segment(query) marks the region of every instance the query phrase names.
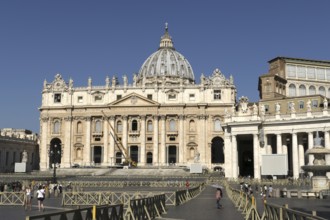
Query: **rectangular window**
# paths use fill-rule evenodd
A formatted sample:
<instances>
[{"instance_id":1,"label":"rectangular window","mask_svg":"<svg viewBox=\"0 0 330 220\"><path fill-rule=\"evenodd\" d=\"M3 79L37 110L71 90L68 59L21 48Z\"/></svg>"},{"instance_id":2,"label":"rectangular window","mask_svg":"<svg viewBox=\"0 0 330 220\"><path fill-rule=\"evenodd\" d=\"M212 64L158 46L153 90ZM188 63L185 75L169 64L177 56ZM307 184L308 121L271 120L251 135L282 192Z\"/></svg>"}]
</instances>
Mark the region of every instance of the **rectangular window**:
<instances>
[{"instance_id":1,"label":"rectangular window","mask_svg":"<svg viewBox=\"0 0 330 220\"><path fill-rule=\"evenodd\" d=\"M312 106L313 108L317 108L318 106L318 100L312 100Z\"/></svg>"},{"instance_id":2,"label":"rectangular window","mask_svg":"<svg viewBox=\"0 0 330 220\"><path fill-rule=\"evenodd\" d=\"M168 100L176 100L176 94L169 94L168 96Z\"/></svg>"},{"instance_id":3,"label":"rectangular window","mask_svg":"<svg viewBox=\"0 0 330 220\"><path fill-rule=\"evenodd\" d=\"M289 65L289 63L286 67L286 69L288 77L296 77L296 66L294 65Z\"/></svg>"},{"instance_id":4,"label":"rectangular window","mask_svg":"<svg viewBox=\"0 0 330 220\"><path fill-rule=\"evenodd\" d=\"M269 110L269 105L264 105L265 109L265 112L268 112Z\"/></svg>"},{"instance_id":5,"label":"rectangular window","mask_svg":"<svg viewBox=\"0 0 330 220\"><path fill-rule=\"evenodd\" d=\"M194 101L195 99L195 94L189 94L189 99L190 101Z\"/></svg>"},{"instance_id":6,"label":"rectangular window","mask_svg":"<svg viewBox=\"0 0 330 220\"><path fill-rule=\"evenodd\" d=\"M307 70L307 78L310 79L315 79L315 68L311 67L308 67Z\"/></svg>"},{"instance_id":7,"label":"rectangular window","mask_svg":"<svg viewBox=\"0 0 330 220\"><path fill-rule=\"evenodd\" d=\"M83 103L83 97L82 96L78 96L77 101L79 103Z\"/></svg>"},{"instance_id":8,"label":"rectangular window","mask_svg":"<svg viewBox=\"0 0 330 220\"><path fill-rule=\"evenodd\" d=\"M153 97L152 94L147 94L147 98L150 100L152 100Z\"/></svg>"},{"instance_id":9,"label":"rectangular window","mask_svg":"<svg viewBox=\"0 0 330 220\"><path fill-rule=\"evenodd\" d=\"M304 109L304 101L299 101L299 109Z\"/></svg>"},{"instance_id":10,"label":"rectangular window","mask_svg":"<svg viewBox=\"0 0 330 220\"><path fill-rule=\"evenodd\" d=\"M61 101L61 94L54 94L54 103L60 103Z\"/></svg>"},{"instance_id":11,"label":"rectangular window","mask_svg":"<svg viewBox=\"0 0 330 220\"><path fill-rule=\"evenodd\" d=\"M298 67L297 68L297 72L298 78L304 78L305 80L306 76L306 68L301 66L300 66Z\"/></svg>"},{"instance_id":12,"label":"rectangular window","mask_svg":"<svg viewBox=\"0 0 330 220\"><path fill-rule=\"evenodd\" d=\"M318 81L319 80L325 80L325 69L323 68L317 68L316 71Z\"/></svg>"},{"instance_id":13,"label":"rectangular window","mask_svg":"<svg viewBox=\"0 0 330 220\"><path fill-rule=\"evenodd\" d=\"M117 95L117 100L118 100L122 98L122 95Z\"/></svg>"},{"instance_id":14,"label":"rectangular window","mask_svg":"<svg viewBox=\"0 0 330 220\"><path fill-rule=\"evenodd\" d=\"M102 95L95 95L94 97L94 101L97 102L102 101L102 97L103 99Z\"/></svg>"},{"instance_id":15,"label":"rectangular window","mask_svg":"<svg viewBox=\"0 0 330 220\"><path fill-rule=\"evenodd\" d=\"M152 137L147 137L147 141L152 141Z\"/></svg>"},{"instance_id":16,"label":"rectangular window","mask_svg":"<svg viewBox=\"0 0 330 220\"><path fill-rule=\"evenodd\" d=\"M214 90L214 100L220 100L221 98L221 90Z\"/></svg>"},{"instance_id":17,"label":"rectangular window","mask_svg":"<svg viewBox=\"0 0 330 220\"><path fill-rule=\"evenodd\" d=\"M176 138L174 137L170 137L169 140L171 141L175 141Z\"/></svg>"}]
</instances>

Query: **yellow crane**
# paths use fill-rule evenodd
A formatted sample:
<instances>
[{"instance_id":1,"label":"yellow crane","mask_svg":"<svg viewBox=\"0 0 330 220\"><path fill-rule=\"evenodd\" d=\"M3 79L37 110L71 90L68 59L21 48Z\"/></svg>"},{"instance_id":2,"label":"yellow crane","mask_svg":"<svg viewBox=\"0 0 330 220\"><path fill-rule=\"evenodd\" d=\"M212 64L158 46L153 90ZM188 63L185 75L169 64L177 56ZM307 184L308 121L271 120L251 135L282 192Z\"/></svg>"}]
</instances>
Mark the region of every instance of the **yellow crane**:
<instances>
[{"instance_id":1,"label":"yellow crane","mask_svg":"<svg viewBox=\"0 0 330 220\"><path fill-rule=\"evenodd\" d=\"M135 167L137 166L137 163L131 159L126 148L124 147L119 139L119 138L115 130L108 120L106 120L110 128L111 129L109 133L110 133L114 140L114 142L124 157L126 162L131 165ZM103 111L102 109L102 113L105 118L107 117Z\"/></svg>"}]
</instances>

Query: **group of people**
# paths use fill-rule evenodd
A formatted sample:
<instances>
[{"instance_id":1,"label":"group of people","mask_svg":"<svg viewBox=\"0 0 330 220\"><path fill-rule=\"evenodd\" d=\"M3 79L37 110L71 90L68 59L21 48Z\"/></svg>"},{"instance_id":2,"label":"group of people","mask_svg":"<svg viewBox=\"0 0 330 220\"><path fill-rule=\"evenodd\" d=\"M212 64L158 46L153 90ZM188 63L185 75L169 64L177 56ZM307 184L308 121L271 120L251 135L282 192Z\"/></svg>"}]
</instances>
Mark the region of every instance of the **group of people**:
<instances>
[{"instance_id":1,"label":"group of people","mask_svg":"<svg viewBox=\"0 0 330 220\"><path fill-rule=\"evenodd\" d=\"M31 185L27 186L23 191L25 192L24 197L24 202L23 207L24 205L25 210L31 210L32 208L32 200L34 196L36 196L38 203L38 210L40 211L44 211L44 205L43 203L46 196L46 191L50 190L49 191L50 193L54 193L55 196L56 192L60 193L61 194L63 189L62 185L56 185L58 184L48 186L40 184L41 185L35 185L35 187L31 187Z\"/></svg>"},{"instance_id":2,"label":"group of people","mask_svg":"<svg viewBox=\"0 0 330 220\"><path fill-rule=\"evenodd\" d=\"M24 204L23 205L26 211L27 209L32 210L32 201L34 194L33 188L32 189L31 185L30 185L25 188L24 200ZM39 185L38 188L37 192L36 190L36 195L38 202L38 207L39 211L44 211L44 207L43 202L45 198L45 193L46 193L44 185Z\"/></svg>"}]
</instances>

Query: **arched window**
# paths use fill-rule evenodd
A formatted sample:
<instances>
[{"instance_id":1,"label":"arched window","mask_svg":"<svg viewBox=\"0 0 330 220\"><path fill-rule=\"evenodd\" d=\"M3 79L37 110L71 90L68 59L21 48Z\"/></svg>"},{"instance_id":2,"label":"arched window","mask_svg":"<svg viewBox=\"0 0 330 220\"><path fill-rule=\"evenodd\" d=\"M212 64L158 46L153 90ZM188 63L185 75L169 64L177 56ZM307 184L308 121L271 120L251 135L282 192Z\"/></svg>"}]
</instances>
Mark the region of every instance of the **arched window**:
<instances>
[{"instance_id":1,"label":"arched window","mask_svg":"<svg viewBox=\"0 0 330 220\"><path fill-rule=\"evenodd\" d=\"M310 86L309 89L309 95L315 95L316 94L316 90L314 86Z\"/></svg>"},{"instance_id":2,"label":"arched window","mask_svg":"<svg viewBox=\"0 0 330 220\"><path fill-rule=\"evenodd\" d=\"M138 129L138 124L137 120L132 120L132 131L137 131Z\"/></svg>"},{"instance_id":3,"label":"arched window","mask_svg":"<svg viewBox=\"0 0 330 220\"><path fill-rule=\"evenodd\" d=\"M118 120L116 128L118 133L122 133L122 128L123 130L122 124L122 123L123 122L119 121Z\"/></svg>"},{"instance_id":4,"label":"arched window","mask_svg":"<svg viewBox=\"0 0 330 220\"><path fill-rule=\"evenodd\" d=\"M320 87L319 88L319 94L325 96L326 94L325 88L322 86Z\"/></svg>"},{"instance_id":5,"label":"arched window","mask_svg":"<svg viewBox=\"0 0 330 220\"><path fill-rule=\"evenodd\" d=\"M296 96L296 86L294 84L290 84L289 87L289 96Z\"/></svg>"},{"instance_id":6,"label":"arched window","mask_svg":"<svg viewBox=\"0 0 330 220\"><path fill-rule=\"evenodd\" d=\"M53 133L55 134L59 134L60 132L60 128L61 126L60 121L55 121L54 124Z\"/></svg>"},{"instance_id":7,"label":"arched window","mask_svg":"<svg viewBox=\"0 0 330 220\"><path fill-rule=\"evenodd\" d=\"M305 96L306 94L306 87L304 85L300 85L299 88L299 95L301 96Z\"/></svg>"},{"instance_id":8,"label":"arched window","mask_svg":"<svg viewBox=\"0 0 330 220\"><path fill-rule=\"evenodd\" d=\"M217 131L221 131L222 130L221 127L221 123L219 119L216 119L214 122L214 130Z\"/></svg>"},{"instance_id":9,"label":"arched window","mask_svg":"<svg viewBox=\"0 0 330 220\"><path fill-rule=\"evenodd\" d=\"M148 120L147 125L147 130L148 132L152 132L153 130L153 124L151 120Z\"/></svg>"},{"instance_id":10,"label":"arched window","mask_svg":"<svg viewBox=\"0 0 330 220\"><path fill-rule=\"evenodd\" d=\"M96 120L95 123L95 133L101 133L102 131L102 124L100 120Z\"/></svg>"},{"instance_id":11,"label":"arched window","mask_svg":"<svg viewBox=\"0 0 330 220\"><path fill-rule=\"evenodd\" d=\"M189 125L189 130L191 131L195 131L195 121L194 120L190 120Z\"/></svg>"},{"instance_id":12,"label":"arched window","mask_svg":"<svg viewBox=\"0 0 330 220\"><path fill-rule=\"evenodd\" d=\"M169 127L170 131L176 131L176 124L174 119L171 119L169 123L170 127L170 129Z\"/></svg>"},{"instance_id":13,"label":"arched window","mask_svg":"<svg viewBox=\"0 0 330 220\"><path fill-rule=\"evenodd\" d=\"M80 122L77 122L77 133L82 133L82 122L78 121Z\"/></svg>"}]
</instances>

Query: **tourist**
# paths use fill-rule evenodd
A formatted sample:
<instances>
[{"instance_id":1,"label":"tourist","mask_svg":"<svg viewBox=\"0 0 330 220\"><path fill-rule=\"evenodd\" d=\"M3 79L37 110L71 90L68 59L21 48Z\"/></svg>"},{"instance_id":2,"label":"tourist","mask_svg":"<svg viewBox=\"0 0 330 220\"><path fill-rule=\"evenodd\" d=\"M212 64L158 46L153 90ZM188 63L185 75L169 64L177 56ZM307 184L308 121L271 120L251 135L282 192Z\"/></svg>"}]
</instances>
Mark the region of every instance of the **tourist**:
<instances>
[{"instance_id":1,"label":"tourist","mask_svg":"<svg viewBox=\"0 0 330 220\"><path fill-rule=\"evenodd\" d=\"M220 201L222 197L222 192L221 188L217 188L215 198L216 196L216 204L218 209L219 209L223 206L220 204Z\"/></svg>"},{"instance_id":2,"label":"tourist","mask_svg":"<svg viewBox=\"0 0 330 220\"><path fill-rule=\"evenodd\" d=\"M268 197L271 197L272 195L273 188L272 185L269 185L268 190Z\"/></svg>"},{"instance_id":3,"label":"tourist","mask_svg":"<svg viewBox=\"0 0 330 220\"><path fill-rule=\"evenodd\" d=\"M44 187L40 185L38 191L37 191L38 207L39 211L42 211L40 210L44 211L44 207L43 202L45 198L45 191Z\"/></svg>"},{"instance_id":4,"label":"tourist","mask_svg":"<svg viewBox=\"0 0 330 220\"><path fill-rule=\"evenodd\" d=\"M30 212L32 207L31 202L32 197L33 199L33 194L31 188L31 186L27 186L29 187L26 187L25 191L24 202L24 207L26 211L29 207Z\"/></svg>"}]
</instances>

